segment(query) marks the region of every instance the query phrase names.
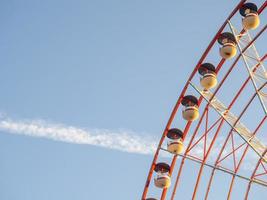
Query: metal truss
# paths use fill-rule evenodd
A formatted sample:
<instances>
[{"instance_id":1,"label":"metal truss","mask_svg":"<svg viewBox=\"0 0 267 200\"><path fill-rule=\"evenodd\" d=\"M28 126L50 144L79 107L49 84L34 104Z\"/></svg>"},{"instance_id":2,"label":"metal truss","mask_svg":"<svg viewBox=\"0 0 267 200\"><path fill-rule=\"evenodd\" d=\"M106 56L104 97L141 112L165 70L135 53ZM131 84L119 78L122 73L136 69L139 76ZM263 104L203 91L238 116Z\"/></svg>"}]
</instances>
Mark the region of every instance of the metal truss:
<instances>
[{"instance_id":1,"label":"metal truss","mask_svg":"<svg viewBox=\"0 0 267 200\"><path fill-rule=\"evenodd\" d=\"M262 61L261 60L258 52L255 46L254 41L244 52L244 48L241 47L243 46L247 46L247 44L251 43L252 40L250 35L248 31L242 34L238 34L238 32L234 26L232 24L230 20L228 20L228 23L231 31L235 37L237 42L237 46L244 62L244 64L250 77L262 107L266 115L267 115L267 111L265 103L267 103L266 95L263 91L266 85L267 77L266 71ZM256 66L258 66L258 70L255 70ZM259 88L259 84L261 85Z\"/></svg>"},{"instance_id":2,"label":"metal truss","mask_svg":"<svg viewBox=\"0 0 267 200\"><path fill-rule=\"evenodd\" d=\"M168 191L167 187L161 191L161 195L156 199L165 200L168 196L168 199L175 200L176 193L182 178L182 174L188 160L200 164L192 194L192 200L197 199L198 190L201 183L204 167L210 168L211 170L205 193L204 200L208 199L212 187L214 186L213 181L217 171L223 172L231 177L227 197L230 200L236 177L248 182L246 191L244 195L247 200L249 197L249 193L252 183L266 187L267 185L267 155L266 146L256 136L260 133L260 129L266 121L267 117L267 77L264 62L267 58L266 53L261 57L256 47L255 42L259 37L263 35L267 28L267 24L262 26L253 37L248 31L242 30L238 32L231 22L234 16L239 15L238 10L247 0L241 0L230 14L214 36L193 70L179 96L163 132L149 170L141 200L146 200L149 196L150 187L153 187L151 180L153 176L155 166L160 158L160 153L167 151L164 146L166 144L165 140L167 132L173 125L175 119L180 117L176 115L181 108L182 98L186 95L191 85L199 94L199 107L204 103L204 108L196 124L192 126L192 122L187 121L182 129L184 138L187 142L183 154L171 154L170 169L169 174L172 178L173 183L172 190L167 196ZM219 48L215 45L218 38L222 32L226 31L228 24L230 29L236 38L239 52L227 70L218 83L218 85L212 92L199 89L194 82L199 66L206 61L207 57L214 47ZM232 73L234 68L238 65L241 57L248 74L247 78L234 96L229 105L225 105L218 97L221 90L222 86ZM241 118L256 97L259 99L264 115L254 130L249 130L245 124L241 122ZM241 113L237 115L232 112L232 107L240 96L249 82L252 82L254 91ZM241 175L240 170L241 166L250 149L256 152L259 158L253 171L247 176ZM210 156L214 149L215 143L218 142L218 136L223 128L225 121L230 130L226 135L219 148L214 161L209 160ZM221 58L216 67L216 73L219 74L222 70L226 60ZM260 16L267 6L267 0L266 0L259 6L258 13ZM200 144L203 148L202 154L197 156L192 153ZM210 106L218 113L217 118L211 120L210 113ZM224 160L232 158L232 167L224 166ZM239 144L234 139L239 136L245 141ZM224 149L230 147L226 154ZM177 162L178 157L180 162Z\"/></svg>"},{"instance_id":3,"label":"metal truss","mask_svg":"<svg viewBox=\"0 0 267 200\"><path fill-rule=\"evenodd\" d=\"M218 113L218 114L222 116L225 120L241 137L245 142L249 144L254 151L266 162L267 162L267 155L264 155L265 150L266 152L267 147L257 138L256 137L244 124L240 122L240 118L238 117L233 113L215 96L214 96L212 92L199 89L199 88L192 83L190 81L190 83L195 90L202 96L203 96L206 101L210 103L210 104ZM251 101L250 102L254 99L255 95L254 95Z\"/></svg>"}]
</instances>

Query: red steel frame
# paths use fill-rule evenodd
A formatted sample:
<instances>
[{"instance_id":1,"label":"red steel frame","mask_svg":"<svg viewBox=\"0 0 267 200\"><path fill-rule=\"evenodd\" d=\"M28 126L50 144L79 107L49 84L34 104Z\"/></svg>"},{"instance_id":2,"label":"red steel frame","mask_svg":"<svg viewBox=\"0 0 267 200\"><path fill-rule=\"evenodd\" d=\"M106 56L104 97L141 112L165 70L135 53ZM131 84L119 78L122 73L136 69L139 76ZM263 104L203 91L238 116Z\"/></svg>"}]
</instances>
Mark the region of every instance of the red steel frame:
<instances>
[{"instance_id":1,"label":"red steel frame","mask_svg":"<svg viewBox=\"0 0 267 200\"><path fill-rule=\"evenodd\" d=\"M208 117L210 102L208 102L200 118L187 147L182 157L175 183L170 200L174 200L175 195L186 158L191 149L195 147L204 137L204 147L203 158L195 158L201 162L200 167L194 189L192 196L192 199L196 199L196 197L202 174L205 164L220 131L222 126L225 121L221 116L214 123L208 127L209 115ZM142 200L146 200L148 192L153 174L153 171L158 159L159 154L166 136L167 132L170 128L180 106L182 98L186 93L191 81L194 77L199 67L205 59L215 44L219 36L224 30L229 20L237 13L239 9L247 0L241 0L228 17L218 31L204 52L194 69L184 87L173 109L158 145L148 175L142 196ZM234 172L233 173L228 193L228 200L230 198L236 176L245 157L249 148L249 144L244 143L235 148L233 136L233 127L229 132L226 138L214 164L214 167L218 167L222 161L231 155L233 156L234 169L230 171ZM247 199L248 197L252 182L262 175L267 175L267 171L261 158L259 160L250 178L245 198ZM219 90L241 57L241 53L240 53L228 70L214 92L212 99ZM247 84L252 79L248 77L243 84L229 105L228 110L232 107ZM266 24L243 50L243 53L247 49L263 34L267 27ZM194 140L202 121L205 120L205 131L201 137L195 143ZM209 181L205 196L207 200L211 187L216 168L213 168ZM218 126L208 147L206 145L206 140L210 130ZM226 145L230 141L232 145L232 151L222 158L222 153ZM254 93L249 101L238 117L238 121L246 111L249 106L256 95L256 93ZM172 176L178 155L173 155L172 161L170 167L170 175ZM267 117L265 115L252 134L255 135L264 123ZM185 139L192 123L188 121L183 131L184 135L183 139ZM244 146L246 146L239 160L238 161L235 154L238 149ZM225 61L223 58L215 68L218 74ZM261 14L267 5L267 0L259 7L258 13ZM167 193L167 189L163 189L160 200L165 200ZM263 166L265 173L257 174L260 166ZM201 95L199 99L199 104L202 103L203 98ZM263 62L267 57L267 53L261 59ZM254 70L257 70L258 64ZM244 30L240 32L244 34Z\"/></svg>"}]
</instances>

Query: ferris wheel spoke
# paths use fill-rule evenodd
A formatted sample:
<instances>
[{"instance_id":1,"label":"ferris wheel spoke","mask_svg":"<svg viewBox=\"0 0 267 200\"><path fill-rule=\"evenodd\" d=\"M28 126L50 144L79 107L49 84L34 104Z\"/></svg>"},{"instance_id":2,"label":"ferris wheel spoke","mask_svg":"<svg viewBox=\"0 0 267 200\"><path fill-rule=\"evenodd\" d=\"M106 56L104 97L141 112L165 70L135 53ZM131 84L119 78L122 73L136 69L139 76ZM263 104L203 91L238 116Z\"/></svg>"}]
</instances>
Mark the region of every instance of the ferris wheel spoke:
<instances>
[{"instance_id":1,"label":"ferris wheel spoke","mask_svg":"<svg viewBox=\"0 0 267 200\"><path fill-rule=\"evenodd\" d=\"M221 166L215 166L211 164L207 163L204 163L205 166L212 169L220 171L224 173L231 174L229 175L236 176L238 178L248 181L250 181L263 186L266 187L267 187L267 183L254 179L256 180L251 179L248 177L235 173L235 171L229 169ZM184 158L186 160L187 160L200 164L202 164L202 160L194 157L195 156L179 154L173 154L179 157ZM161 148L161 150L169 153L169 151L167 149L163 148Z\"/></svg>"},{"instance_id":2,"label":"ferris wheel spoke","mask_svg":"<svg viewBox=\"0 0 267 200\"><path fill-rule=\"evenodd\" d=\"M233 172L231 181L227 197L229 200L232 190L232 188L234 184L235 178L237 178L236 174L238 174L238 172L244 159L246 154L247 154L249 147L250 146L246 143L244 143L241 145L247 144L238 162L236 169L230 170L232 169L227 169ZM223 166L219 165L225 158L227 156L231 155L229 154L225 156L225 157L221 158L224 151L228 142L233 130L233 127L229 132L223 144L216 160L213 166L217 167L224 168ZM207 187L205 196L205 200L207 200L211 187L215 173L215 169L213 169L210 176ZM257 135L256 134L262 125L265 121L267 117L265 115L264 117L261 121L256 128L253 133L253 135ZM256 180L250 180L252 181L260 184L260 182L256 182Z\"/></svg>"},{"instance_id":3,"label":"ferris wheel spoke","mask_svg":"<svg viewBox=\"0 0 267 200\"><path fill-rule=\"evenodd\" d=\"M245 200L249 199L248 198L249 193L251 188L251 184L255 181L259 183L263 183L266 181L263 181L257 178L257 180L255 177L260 165L262 164L262 158L260 158L257 163L255 168L250 178L250 180L248 184L245 196ZM266 149L263 155L265 155L267 152L267 151Z\"/></svg>"},{"instance_id":4,"label":"ferris wheel spoke","mask_svg":"<svg viewBox=\"0 0 267 200\"><path fill-rule=\"evenodd\" d=\"M227 108L222 102L209 91L202 91L196 86L192 83L190 83L195 90L208 102L210 102L210 104L217 112L218 114L222 116L225 120L241 137L244 141L248 143L255 152L266 161L267 161L267 155L263 156L264 151L266 150L266 146L257 138L253 135L253 134L244 124L239 121L238 117L229 110ZM214 98L210 101L211 97L213 97Z\"/></svg>"},{"instance_id":5,"label":"ferris wheel spoke","mask_svg":"<svg viewBox=\"0 0 267 200\"><path fill-rule=\"evenodd\" d=\"M233 187L236 179L240 178L247 181L249 186L253 183L267 187L267 182L261 178L266 175L267 169L267 165L265 168L265 162L267 159L267 154L265 155L266 146L255 136L267 117L266 106L267 108L267 92L265 91L267 83L267 79L264 61L267 56L266 53L261 59L259 53L256 48L255 41L267 30L267 25L261 27L253 39L247 30L242 29L240 33L232 26L232 31L238 40L238 46L239 52L228 70L212 93L206 88L205 92L194 85L196 72L201 74L200 69L205 61L210 51L214 48L214 44L224 31L227 24L231 25L232 17L236 15L237 11L244 7L246 0L241 0L218 31L199 60L184 87L175 105L162 135L149 172L143 194L142 200L146 200L149 186L153 175L153 171L161 155L160 152L166 152L171 153L172 157L171 161L165 164L170 164L169 179L175 179L175 184L171 187L172 191L170 199L174 200L176 192L179 182L183 181L181 177L185 167L185 161L188 160L200 164L193 192L192 199L196 199L200 182L204 173L204 168L208 168L212 169L205 196L205 200L207 200L210 189L212 185L215 172L219 171L231 175L227 199L230 199ZM198 107L204 98L207 102L204 109L200 115L198 123L192 126L195 129L190 133L192 120L186 119L183 112L183 117L186 121L182 141L186 147L183 154L175 152L170 152L172 147L169 146L169 139L165 138L172 125L178 111L182 100L187 94L190 84L200 94ZM220 96L221 88L225 81L232 77L228 75L235 73L234 69L239 63L240 57L244 61L249 76L241 87L239 92L228 106L222 103L217 97ZM241 116L245 113L247 108L255 105L250 104L255 97L258 97L265 114L262 120L254 131L250 131L240 120ZM257 168L261 167L263 171L255 169L255 173L250 177L238 172L249 149L252 149L261 158ZM255 92L238 117L233 113L231 108L244 88L250 81L252 82ZM226 137L221 149L213 148L214 144L220 142L220 138L217 137L223 126L224 121L228 123L231 129ZM222 58L214 69L215 78L229 57L226 59L220 51ZM219 114L217 118L212 117L209 121L209 107L211 107ZM167 196L168 187L164 187L162 191L160 199L165 200ZM263 12L267 5L267 0L258 8L258 16ZM178 168L177 177L173 176L174 168L179 157L181 158ZM231 160L233 166L229 167L223 160ZM213 161L212 153L217 156L214 164L209 161ZM201 153L196 150L200 147L203 148ZM201 82L201 86L205 88L205 83ZM240 143L240 136L245 142ZM167 140L167 150L165 147L165 140ZM222 153L226 146L227 152ZM214 154L219 151L218 155Z\"/></svg>"},{"instance_id":6,"label":"ferris wheel spoke","mask_svg":"<svg viewBox=\"0 0 267 200\"><path fill-rule=\"evenodd\" d=\"M251 48L252 46L254 56L252 56L249 57L244 54L244 49L242 49L241 45L238 38L238 33L237 35L236 30L232 24L230 20L228 20L228 23L232 33L234 36L235 37L237 46L243 60L248 73L251 80L253 84L255 90L259 99L264 112L265 112L265 115L267 115L267 109L264 101L262 97L258 91L258 88L256 80L252 72L253 67L255 64L254 65L249 62L249 61L256 59L258 63L259 59L260 61L258 53L254 44L254 42L252 42L249 48ZM262 68L263 72L264 75L266 71L263 65L260 64ZM250 41L252 41L251 38L252 37L249 37ZM249 36L249 33L245 34ZM252 60L251 57L253 58ZM250 60L249 59L250 57Z\"/></svg>"}]
</instances>

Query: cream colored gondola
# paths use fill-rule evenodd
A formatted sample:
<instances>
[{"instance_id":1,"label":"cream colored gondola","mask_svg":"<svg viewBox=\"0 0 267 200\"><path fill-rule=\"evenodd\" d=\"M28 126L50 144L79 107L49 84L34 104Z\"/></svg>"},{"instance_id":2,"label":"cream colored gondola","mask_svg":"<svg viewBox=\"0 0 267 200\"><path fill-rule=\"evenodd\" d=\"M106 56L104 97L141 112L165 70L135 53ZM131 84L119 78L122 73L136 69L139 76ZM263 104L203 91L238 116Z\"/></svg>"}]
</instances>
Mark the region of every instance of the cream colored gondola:
<instances>
[{"instance_id":1,"label":"cream colored gondola","mask_svg":"<svg viewBox=\"0 0 267 200\"><path fill-rule=\"evenodd\" d=\"M258 9L256 5L252 3L245 3L240 9L239 11L240 13L244 18L242 20L242 24L244 29L247 30L251 30L255 29L259 26L260 22L260 19L258 13Z\"/></svg>"},{"instance_id":2,"label":"cream colored gondola","mask_svg":"<svg viewBox=\"0 0 267 200\"><path fill-rule=\"evenodd\" d=\"M215 69L215 67L210 63L204 63L199 67L198 71L201 76L200 81L201 86L206 90L208 90L215 87L217 84L217 75Z\"/></svg>"},{"instance_id":3,"label":"cream colored gondola","mask_svg":"<svg viewBox=\"0 0 267 200\"><path fill-rule=\"evenodd\" d=\"M168 131L167 136L169 140L167 144L167 150L172 153L176 154L180 154L182 153L184 148L183 141L183 133L180 129L174 128L173 128Z\"/></svg>"},{"instance_id":4,"label":"cream colored gondola","mask_svg":"<svg viewBox=\"0 0 267 200\"><path fill-rule=\"evenodd\" d=\"M167 188L169 188L171 184L171 179L169 174L170 168L170 166L168 164L164 163L157 163L154 169L154 170L157 174L155 178L154 177L154 182L155 186L162 189Z\"/></svg>"},{"instance_id":5,"label":"cream colored gondola","mask_svg":"<svg viewBox=\"0 0 267 200\"><path fill-rule=\"evenodd\" d=\"M221 34L218 39L218 43L222 45L222 47L220 49L220 54L222 58L227 59L233 58L236 55L237 51L236 42L235 38L233 34L229 32L225 32Z\"/></svg>"},{"instance_id":6,"label":"cream colored gondola","mask_svg":"<svg viewBox=\"0 0 267 200\"><path fill-rule=\"evenodd\" d=\"M182 102L181 102L184 107L183 112L182 110L182 115L185 120L189 121L193 121L197 119L198 119L199 115L198 105L198 101L197 98L191 95L188 95L183 97Z\"/></svg>"}]
</instances>

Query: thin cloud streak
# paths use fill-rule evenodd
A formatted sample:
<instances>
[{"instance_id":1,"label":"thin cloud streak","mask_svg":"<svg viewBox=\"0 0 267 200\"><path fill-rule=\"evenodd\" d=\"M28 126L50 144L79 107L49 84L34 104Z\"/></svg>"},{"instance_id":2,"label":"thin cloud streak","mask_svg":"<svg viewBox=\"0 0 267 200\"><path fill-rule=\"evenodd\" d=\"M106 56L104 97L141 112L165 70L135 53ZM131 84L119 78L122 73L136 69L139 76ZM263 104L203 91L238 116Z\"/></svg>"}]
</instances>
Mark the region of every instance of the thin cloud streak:
<instances>
[{"instance_id":1,"label":"thin cloud streak","mask_svg":"<svg viewBox=\"0 0 267 200\"><path fill-rule=\"evenodd\" d=\"M157 141L151 138L147 137L142 137L135 133L131 131L118 131L116 132L104 129L94 129L90 130L59 124L51 123L41 120L19 120L5 119L1 118L0 121L0 130L8 133L43 138L52 139L52 140L70 143L77 144L91 145L125 152L152 155L156 150L157 145ZM257 160L257 156L254 152L247 155L247 160L242 168L251 168ZM210 157L210 160L213 164L217 156L224 138L219 138L219 143L213 147ZM203 141L191 151L190 150L190 154L199 157L203 156ZM161 156L165 157L169 157L172 155L162 151ZM224 150L224 155L231 151L229 147ZM212 138L207 138L209 144ZM231 164L228 159L226 164ZM189 145L186 142L185 146Z\"/></svg>"},{"instance_id":2,"label":"thin cloud streak","mask_svg":"<svg viewBox=\"0 0 267 200\"><path fill-rule=\"evenodd\" d=\"M38 121L17 121L9 119L0 120L0 130L8 132L14 134L24 135L36 137L45 138L63 142L78 144L92 145L122 151L132 153L147 154L151 154L155 151L156 147L156 142L149 138L144 138L136 135L127 131L123 131L115 132L108 130L95 129L93 130L87 130L71 126L67 126L59 124L48 123L44 121L36 120Z\"/></svg>"}]
</instances>

